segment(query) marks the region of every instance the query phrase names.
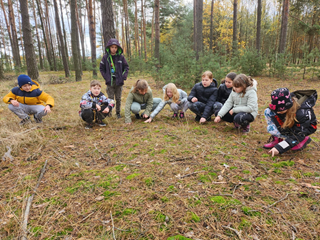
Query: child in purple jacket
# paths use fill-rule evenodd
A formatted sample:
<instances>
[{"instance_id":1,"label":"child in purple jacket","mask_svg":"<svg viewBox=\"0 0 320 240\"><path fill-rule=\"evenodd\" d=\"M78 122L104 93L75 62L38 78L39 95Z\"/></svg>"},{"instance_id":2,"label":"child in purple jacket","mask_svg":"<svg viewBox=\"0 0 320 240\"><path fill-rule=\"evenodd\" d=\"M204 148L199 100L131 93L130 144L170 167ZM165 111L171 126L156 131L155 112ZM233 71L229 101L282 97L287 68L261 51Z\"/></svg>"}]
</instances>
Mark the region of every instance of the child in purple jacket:
<instances>
[{"instance_id":1,"label":"child in purple jacket","mask_svg":"<svg viewBox=\"0 0 320 240\"><path fill-rule=\"evenodd\" d=\"M107 86L106 90L109 98L114 100L115 97L116 103L116 112L117 118L121 118L120 112L121 108L121 103L122 87L124 84L124 80L126 80L128 75L129 67L127 62L123 54L122 55L123 51L117 39L111 38L108 42L106 49L106 53L103 57L100 63L100 70L101 74L105 80Z\"/></svg>"}]
</instances>

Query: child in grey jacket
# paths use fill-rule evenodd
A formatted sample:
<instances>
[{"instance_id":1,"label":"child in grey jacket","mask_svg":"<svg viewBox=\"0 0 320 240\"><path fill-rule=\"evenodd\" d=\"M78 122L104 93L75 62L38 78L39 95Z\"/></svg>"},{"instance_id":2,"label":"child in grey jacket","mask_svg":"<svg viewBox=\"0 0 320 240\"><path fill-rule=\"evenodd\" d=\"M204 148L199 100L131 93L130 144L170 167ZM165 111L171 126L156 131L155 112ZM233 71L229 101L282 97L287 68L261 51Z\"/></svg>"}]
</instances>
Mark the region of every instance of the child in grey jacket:
<instances>
[{"instance_id":1,"label":"child in grey jacket","mask_svg":"<svg viewBox=\"0 0 320 240\"><path fill-rule=\"evenodd\" d=\"M173 118L177 118L178 116L178 111L180 110L179 118L182 119L185 117L184 114L187 111L188 107L187 93L181 89L177 89L176 85L172 83L169 83L163 87L164 97L162 101L157 107L151 114L149 119L144 122L149 123L150 123L159 112L164 108L166 104L169 104L174 113L172 117Z\"/></svg>"},{"instance_id":2,"label":"child in grey jacket","mask_svg":"<svg viewBox=\"0 0 320 240\"><path fill-rule=\"evenodd\" d=\"M227 100L219 112L217 117L215 118L214 122L218 123L222 119L228 122L233 122L236 128L241 128L244 133L249 132L250 128L250 122L253 122L256 117L258 113L258 108L256 88L257 82L250 77L243 74L238 74L233 82L233 90L229 96Z\"/></svg>"}]
</instances>

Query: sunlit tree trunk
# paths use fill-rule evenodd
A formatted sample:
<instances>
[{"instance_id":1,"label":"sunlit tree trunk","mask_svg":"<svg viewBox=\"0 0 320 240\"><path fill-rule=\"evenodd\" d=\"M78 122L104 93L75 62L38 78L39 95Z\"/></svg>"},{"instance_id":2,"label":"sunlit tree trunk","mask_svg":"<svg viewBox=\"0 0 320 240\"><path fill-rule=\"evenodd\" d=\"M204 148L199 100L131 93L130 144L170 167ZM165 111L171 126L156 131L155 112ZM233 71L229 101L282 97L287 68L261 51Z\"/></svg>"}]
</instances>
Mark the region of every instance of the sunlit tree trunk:
<instances>
[{"instance_id":1,"label":"sunlit tree trunk","mask_svg":"<svg viewBox=\"0 0 320 240\"><path fill-rule=\"evenodd\" d=\"M76 10L75 8L76 13L76 17L77 21L78 29L80 37L81 46L82 54L82 58L83 64L86 60L85 52L84 35L82 30L81 17L81 5L79 9L77 3L76 5ZM78 3L78 1L76 2Z\"/></svg>"},{"instance_id":2,"label":"sunlit tree trunk","mask_svg":"<svg viewBox=\"0 0 320 240\"><path fill-rule=\"evenodd\" d=\"M113 18L112 1L113 0L101 0L101 8L102 22L103 30L104 46L106 47L108 42L110 39L115 37L115 30Z\"/></svg>"},{"instance_id":3,"label":"sunlit tree trunk","mask_svg":"<svg viewBox=\"0 0 320 240\"><path fill-rule=\"evenodd\" d=\"M39 75L36 59L36 58L33 45L32 33L30 24L28 8L28 1L26 0L20 0L20 8L22 19L23 39L24 40L25 52L27 68L28 75L33 79L38 79Z\"/></svg>"},{"instance_id":4,"label":"sunlit tree trunk","mask_svg":"<svg viewBox=\"0 0 320 240\"><path fill-rule=\"evenodd\" d=\"M212 0L211 4L211 8L210 21L210 40L209 47L210 51L212 51L213 45L213 12L214 4L214 0Z\"/></svg>"},{"instance_id":5,"label":"sunlit tree trunk","mask_svg":"<svg viewBox=\"0 0 320 240\"><path fill-rule=\"evenodd\" d=\"M75 8L76 10L76 0L70 0L71 23L71 36L73 61L74 65L76 80L76 81L80 81L82 80L81 61L81 57L79 53L79 40L76 13Z\"/></svg>"},{"instance_id":6,"label":"sunlit tree trunk","mask_svg":"<svg viewBox=\"0 0 320 240\"><path fill-rule=\"evenodd\" d=\"M94 18L93 14L93 10L92 1L94 0L88 0L88 7L89 13L88 11L89 29L90 38L91 48L91 55L93 72L93 76L97 76L96 65L96 35Z\"/></svg>"},{"instance_id":7,"label":"sunlit tree trunk","mask_svg":"<svg viewBox=\"0 0 320 240\"><path fill-rule=\"evenodd\" d=\"M40 69L43 69L44 68L43 63L41 49L41 44L39 35L38 30L37 18L36 13L35 7L34 0L32 0L33 12L34 19L35 23L36 34L38 46L39 58L40 65Z\"/></svg>"},{"instance_id":8,"label":"sunlit tree trunk","mask_svg":"<svg viewBox=\"0 0 320 240\"><path fill-rule=\"evenodd\" d=\"M233 6L234 4L233 13L233 53L235 53L236 52L238 48L237 35L237 10L238 0L234 0Z\"/></svg>"},{"instance_id":9,"label":"sunlit tree trunk","mask_svg":"<svg viewBox=\"0 0 320 240\"><path fill-rule=\"evenodd\" d=\"M135 38L134 42L136 53L139 53L139 56L141 56L140 52L139 39L139 29L138 20L137 11L138 13L137 4L137 0L134 1L135 5L135 23L134 21L135 29Z\"/></svg>"},{"instance_id":10,"label":"sunlit tree trunk","mask_svg":"<svg viewBox=\"0 0 320 240\"><path fill-rule=\"evenodd\" d=\"M25 58L25 53L23 39L22 28L21 23L20 14L17 14L18 21L19 27L20 39L22 54L22 58L25 62L26 59ZM18 4L20 3L17 0L16 3L16 7L18 11L20 8ZM19 46L19 42L18 45L18 50L20 53Z\"/></svg>"},{"instance_id":11,"label":"sunlit tree trunk","mask_svg":"<svg viewBox=\"0 0 320 240\"><path fill-rule=\"evenodd\" d=\"M257 24L256 41L256 48L259 53L261 46L261 21L262 7L261 0L258 0L257 13Z\"/></svg>"},{"instance_id":12,"label":"sunlit tree trunk","mask_svg":"<svg viewBox=\"0 0 320 240\"><path fill-rule=\"evenodd\" d=\"M46 15L46 23L48 35L50 43L50 48L52 56L54 68L55 71L57 71L57 67L55 54L54 49L52 37L51 30L50 18L49 11L48 3L49 2L45 1Z\"/></svg>"},{"instance_id":13,"label":"sunlit tree trunk","mask_svg":"<svg viewBox=\"0 0 320 240\"><path fill-rule=\"evenodd\" d=\"M65 51L64 41L61 29L60 21L59 16L57 0L53 0L54 2L55 15L56 27L58 33L60 45L60 49L62 57L65 74L65 77L69 77L70 73L69 72L69 68L67 58Z\"/></svg>"},{"instance_id":14,"label":"sunlit tree trunk","mask_svg":"<svg viewBox=\"0 0 320 240\"><path fill-rule=\"evenodd\" d=\"M290 1L288 0L283 0L283 8L282 13L281 30L280 34L279 49L279 53L283 53L285 52L286 44L287 30L288 24L289 6Z\"/></svg>"},{"instance_id":15,"label":"sunlit tree trunk","mask_svg":"<svg viewBox=\"0 0 320 240\"><path fill-rule=\"evenodd\" d=\"M150 47L151 53L151 58L153 55L153 51L154 47L153 42L154 44L154 31L155 15L155 8L153 8L152 22L151 26L152 24L151 29L151 49Z\"/></svg>"},{"instance_id":16,"label":"sunlit tree trunk","mask_svg":"<svg viewBox=\"0 0 320 240\"><path fill-rule=\"evenodd\" d=\"M1 51L0 58L0 79L1 81L4 77L3 63L2 59L3 59L2 53ZM1 41L0 43L0 50L1 48Z\"/></svg>"},{"instance_id":17,"label":"sunlit tree trunk","mask_svg":"<svg viewBox=\"0 0 320 240\"><path fill-rule=\"evenodd\" d=\"M146 60L147 62L147 49L146 34L146 24L144 12L144 4L143 0L141 0L141 11L142 19L142 23L143 31L142 29L143 35L144 51L145 62Z\"/></svg>"},{"instance_id":18,"label":"sunlit tree trunk","mask_svg":"<svg viewBox=\"0 0 320 240\"><path fill-rule=\"evenodd\" d=\"M125 16L125 30L126 40L127 52L129 59L131 55L131 49L129 33L129 23L128 4L127 0L123 0L123 5Z\"/></svg>"},{"instance_id":19,"label":"sunlit tree trunk","mask_svg":"<svg viewBox=\"0 0 320 240\"><path fill-rule=\"evenodd\" d=\"M63 12L62 8L62 4L61 0L60 1L60 6L61 18L63 33L65 46L65 50L68 63L69 61L68 46L68 44L66 38L66 34L64 22Z\"/></svg>"},{"instance_id":20,"label":"sunlit tree trunk","mask_svg":"<svg viewBox=\"0 0 320 240\"><path fill-rule=\"evenodd\" d=\"M195 0L196 5L195 6L195 17L196 17L195 21L196 35L195 40L196 40L195 44L196 58L198 61L199 55L199 53L201 53L203 49L203 30L202 32L203 26L203 0Z\"/></svg>"},{"instance_id":21,"label":"sunlit tree trunk","mask_svg":"<svg viewBox=\"0 0 320 240\"><path fill-rule=\"evenodd\" d=\"M121 17L121 24L122 38L122 46L125 54L127 52L125 39L125 33L124 24L124 20L123 22L124 17ZM124 16L124 13L121 15Z\"/></svg>"},{"instance_id":22,"label":"sunlit tree trunk","mask_svg":"<svg viewBox=\"0 0 320 240\"><path fill-rule=\"evenodd\" d=\"M155 14L155 45L154 56L157 60L157 64L161 63L160 62L160 26L159 22L160 6L160 0L155 0L154 8Z\"/></svg>"}]
</instances>

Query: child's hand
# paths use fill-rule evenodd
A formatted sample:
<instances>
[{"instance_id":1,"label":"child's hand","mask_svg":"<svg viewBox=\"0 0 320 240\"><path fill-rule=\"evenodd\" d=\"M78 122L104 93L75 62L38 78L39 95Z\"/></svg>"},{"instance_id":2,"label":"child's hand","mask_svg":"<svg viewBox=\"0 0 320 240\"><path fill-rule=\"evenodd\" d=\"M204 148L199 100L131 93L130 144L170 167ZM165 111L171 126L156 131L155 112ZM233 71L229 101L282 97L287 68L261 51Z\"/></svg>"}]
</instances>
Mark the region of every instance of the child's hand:
<instances>
[{"instance_id":1,"label":"child's hand","mask_svg":"<svg viewBox=\"0 0 320 240\"><path fill-rule=\"evenodd\" d=\"M18 107L19 106L19 102L16 100L11 100L10 102L13 106Z\"/></svg>"},{"instance_id":2,"label":"child's hand","mask_svg":"<svg viewBox=\"0 0 320 240\"><path fill-rule=\"evenodd\" d=\"M221 117L219 116L217 116L214 120L215 123L217 123L221 121Z\"/></svg>"},{"instance_id":3,"label":"child's hand","mask_svg":"<svg viewBox=\"0 0 320 240\"><path fill-rule=\"evenodd\" d=\"M272 154L272 157L274 157L274 156L279 154L279 151L274 147L268 152Z\"/></svg>"},{"instance_id":4,"label":"child's hand","mask_svg":"<svg viewBox=\"0 0 320 240\"><path fill-rule=\"evenodd\" d=\"M51 113L51 107L48 105L47 104L44 110L45 113Z\"/></svg>"},{"instance_id":5,"label":"child's hand","mask_svg":"<svg viewBox=\"0 0 320 240\"><path fill-rule=\"evenodd\" d=\"M147 117L148 119L148 115L144 114L143 115L142 117L146 119Z\"/></svg>"},{"instance_id":6,"label":"child's hand","mask_svg":"<svg viewBox=\"0 0 320 240\"><path fill-rule=\"evenodd\" d=\"M101 106L100 105L96 105L97 112L98 111L102 110L101 109Z\"/></svg>"},{"instance_id":7,"label":"child's hand","mask_svg":"<svg viewBox=\"0 0 320 240\"><path fill-rule=\"evenodd\" d=\"M110 109L108 107L106 108L101 112L104 113L109 113Z\"/></svg>"},{"instance_id":8,"label":"child's hand","mask_svg":"<svg viewBox=\"0 0 320 240\"><path fill-rule=\"evenodd\" d=\"M176 104L180 105L181 101L177 101Z\"/></svg>"},{"instance_id":9,"label":"child's hand","mask_svg":"<svg viewBox=\"0 0 320 240\"><path fill-rule=\"evenodd\" d=\"M230 115L233 115L233 110L232 108L229 112Z\"/></svg>"},{"instance_id":10,"label":"child's hand","mask_svg":"<svg viewBox=\"0 0 320 240\"><path fill-rule=\"evenodd\" d=\"M126 123L127 125L131 125L132 123L131 121L130 123Z\"/></svg>"},{"instance_id":11,"label":"child's hand","mask_svg":"<svg viewBox=\"0 0 320 240\"><path fill-rule=\"evenodd\" d=\"M200 123L205 123L206 121L206 119L202 117L203 118L201 118L199 123L202 124Z\"/></svg>"},{"instance_id":12,"label":"child's hand","mask_svg":"<svg viewBox=\"0 0 320 240\"><path fill-rule=\"evenodd\" d=\"M193 103L198 101L199 100L195 97L194 96L191 100Z\"/></svg>"},{"instance_id":13,"label":"child's hand","mask_svg":"<svg viewBox=\"0 0 320 240\"><path fill-rule=\"evenodd\" d=\"M152 118L150 118L145 121L143 122L147 123L151 123L152 122Z\"/></svg>"}]
</instances>

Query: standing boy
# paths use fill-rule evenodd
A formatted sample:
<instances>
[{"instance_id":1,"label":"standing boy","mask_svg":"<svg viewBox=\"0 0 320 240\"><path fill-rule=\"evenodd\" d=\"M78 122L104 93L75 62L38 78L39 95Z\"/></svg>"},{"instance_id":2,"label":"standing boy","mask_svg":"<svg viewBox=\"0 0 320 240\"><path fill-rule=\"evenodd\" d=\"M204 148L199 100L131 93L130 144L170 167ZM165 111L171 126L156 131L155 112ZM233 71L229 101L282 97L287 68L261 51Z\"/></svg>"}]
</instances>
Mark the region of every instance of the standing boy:
<instances>
[{"instance_id":1,"label":"standing boy","mask_svg":"<svg viewBox=\"0 0 320 240\"><path fill-rule=\"evenodd\" d=\"M124 81L127 77L129 69L128 63L123 55L123 51L117 39L111 38L108 42L106 49L106 53L103 57L100 63L100 71L104 79L107 86L107 90L108 98L113 99L113 101L115 97L116 103L116 112L117 118L121 118L120 112L121 108L121 104L122 86L124 85Z\"/></svg>"},{"instance_id":2,"label":"standing boy","mask_svg":"<svg viewBox=\"0 0 320 240\"><path fill-rule=\"evenodd\" d=\"M48 94L40 90L40 86L39 83L32 79L27 75L18 75L18 83L19 87L15 87L2 99L5 103L9 104L9 109L21 119L20 126L31 122L29 115L33 115L36 123L42 123L42 117L46 115L51 112L51 109L54 105L54 99Z\"/></svg>"}]
</instances>

